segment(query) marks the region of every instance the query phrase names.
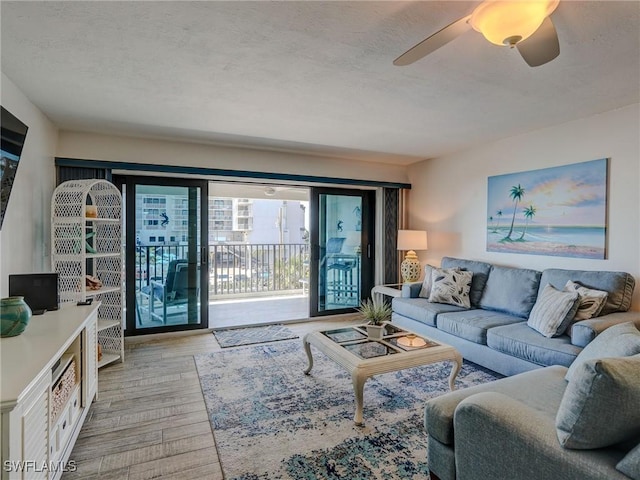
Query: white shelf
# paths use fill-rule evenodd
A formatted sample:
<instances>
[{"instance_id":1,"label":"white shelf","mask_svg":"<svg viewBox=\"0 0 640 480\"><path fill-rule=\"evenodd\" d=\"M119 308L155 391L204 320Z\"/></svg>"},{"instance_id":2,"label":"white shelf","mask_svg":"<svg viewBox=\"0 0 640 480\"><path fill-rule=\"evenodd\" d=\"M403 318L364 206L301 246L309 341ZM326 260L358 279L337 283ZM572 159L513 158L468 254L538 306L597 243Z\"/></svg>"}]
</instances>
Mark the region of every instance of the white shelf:
<instances>
[{"instance_id":1,"label":"white shelf","mask_svg":"<svg viewBox=\"0 0 640 480\"><path fill-rule=\"evenodd\" d=\"M103 287L97 290L86 290L85 295L87 298L111 292L116 292L121 290L121 287L117 286L119 287Z\"/></svg>"},{"instance_id":2,"label":"white shelf","mask_svg":"<svg viewBox=\"0 0 640 480\"><path fill-rule=\"evenodd\" d=\"M122 199L120 191L110 182L100 179L63 181L54 191L51 206L51 221L52 270L59 273L59 293L62 303L66 304L94 298L103 301L98 311L98 330L97 339L105 354L99 367L124 358L124 344L122 322L123 309L124 293L122 286L123 262L122 235ZM105 284L98 290L89 290L84 276L94 276ZM97 218L85 216L89 205L95 207L101 216ZM86 251L85 245L87 241L85 232L89 232L91 249L96 254Z\"/></svg>"},{"instance_id":3,"label":"white shelf","mask_svg":"<svg viewBox=\"0 0 640 480\"><path fill-rule=\"evenodd\" d=\"M74 354L64 354L61 358L59 364L52 373L52 384L55 384L60 377L63 373L68 365L72 362L74 358Z\"/></svg>"},{"instance_id":4,"label":"white shelf","mask_svg":"<svg viewBox=\"0 0 640 480\"><path fill-rule=\"evenodd\" d=\"M114 362L119 360L121 357L120 355L116 354L107 353L103 353L101 360L98 361L98 368L100 368L106 365Z\"/></svg>"},{"instance_id":5,"label":"white shelf","mask_svg":"<svg viewBox=\"0 0 640 480\"><path fill-rule=\"evenodd\" d=\"M97 328L99 332L108 328L121 325L121 324L120 320L115 319L113 320L100 320L99 319Z\"/></svg>"},{"instance_id":6,"label":"white shelf","mask_svg":"<svg viewBox=\"0 0 640 480\"><path fill-rule=\"evenodd\" d=\"M98 218L75 216L59 216L52 221L56 224L74 224L80 222L105 223L119 223L121 219L105 218Z\"/></svg>"},{"instance_id":7,"label":"white shelf","mask_svg":"<svg viewBox=\"0 0 640 480\"><path fill-rule=\"evenodd\" d=\"M113 257L120 257L122 253L97 253L93 254L84 252L83 256L84 255L86 259L106 258ZM78 260L80 253L76 254L61 254L55 256L58 261L74 261Z\"/></svg>"},{"instance_id":8,"label":"white shelf","mask_svg":"<svg viewBox=\"0 0 640 480\"><path fill-rule=\"evenodd\" d=\"M85 256L88 259L98 258L113 257L120 257L121 253L119 252L115 252L117 253L94 253L96 254L90 253L86 253Z\"/></svg>"},{"instance_id":9,"label":"white shelf","mask_svg":"<svg viewBox=\"0 0 640 480\"><path fill-rule=\"evenodd\" d=\"M105 223L119 223L121 219L105 218L99 218L85 217L86 222Z\"/></svg>"}]
</instances>

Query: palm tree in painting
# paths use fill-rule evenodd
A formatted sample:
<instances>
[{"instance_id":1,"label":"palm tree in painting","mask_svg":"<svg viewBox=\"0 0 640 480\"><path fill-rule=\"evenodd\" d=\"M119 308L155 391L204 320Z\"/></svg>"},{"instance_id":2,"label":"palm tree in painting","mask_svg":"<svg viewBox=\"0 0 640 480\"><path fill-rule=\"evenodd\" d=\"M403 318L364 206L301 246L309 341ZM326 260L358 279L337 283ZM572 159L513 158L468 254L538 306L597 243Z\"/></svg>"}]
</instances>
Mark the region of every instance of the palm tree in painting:
<instances>
[{"instance_id":1,"label":"palm tree in painting","mask_svg":"<svg viewBox=\"0 0 640 480\"><path fill-rule=\"evenodd\" d=\"M505 239L506 240L511 240L511 236L513 232L514 222L518 204L524 195L525 191L523 187L519 184L516 186L512 186L511 190L509 195L515 202L512 220L509 232Z\"/></svg>"},{"instance_id":2,"label":"palm tree in painting","mask_svg":"<svg viewBox=\"0 0 640 480\"><path fill-rule=\"evenodd\" d=\"M536 208L532 205L528 206L530 207L525 208L523 212L525 217L525 224L524 229L519 239L521 242L524 238L524 236L526 232L529 221L535 216L536 212Z\"/></svg>"},{"instance_id":3,"label":"palm tree in painting","mask_svg":"<svg viewBox=\"0 0 640 480\"><path fill-rule=\"evenodd\" d=\"M500 220L503 214L502 210L498 210L496 213L497 218L495 230L497 231L499 227Z\"/></svg>"},{"instance_id":4,"label":"palm tree in painting","mask_svg":"<svg viewBox=\"0 0 640 480\"><path fill-rule=\"evenodd\" d=\"M488 220L490 225L491 223L492 225L494 218L493 216L489 216ZM493 225L492 233L495 233L496 231L495 225L494 227Z\"/></svg>"}]
</instances>

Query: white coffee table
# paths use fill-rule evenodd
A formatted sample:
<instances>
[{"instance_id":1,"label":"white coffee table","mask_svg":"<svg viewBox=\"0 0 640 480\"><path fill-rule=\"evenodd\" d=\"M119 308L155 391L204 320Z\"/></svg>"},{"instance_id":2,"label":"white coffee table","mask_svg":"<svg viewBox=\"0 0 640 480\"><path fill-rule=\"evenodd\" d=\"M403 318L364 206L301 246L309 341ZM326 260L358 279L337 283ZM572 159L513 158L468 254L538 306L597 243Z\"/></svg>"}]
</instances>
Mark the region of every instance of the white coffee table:
<instances>
[{"instance_id":1,"label":"white coffee table","mask_svg":"<svg viewBox=\"0 0 640 480\"><path fill-rule=\"evenodd\" d=\"M303 343L309 363L304 373L309 374L313 366L312 345L351 374L356 403L354 421L358 426L363 426L363 399L364 385L367 379L375 375L443 361L452 361L453 365L449 378L449 389L454 390L454 381L462 365L462 356L455 348L399 328L391 324L387 324L387 333L381 341L368 340L364 325L311 332L304 336Z\"/></svg>"}]
</instances>

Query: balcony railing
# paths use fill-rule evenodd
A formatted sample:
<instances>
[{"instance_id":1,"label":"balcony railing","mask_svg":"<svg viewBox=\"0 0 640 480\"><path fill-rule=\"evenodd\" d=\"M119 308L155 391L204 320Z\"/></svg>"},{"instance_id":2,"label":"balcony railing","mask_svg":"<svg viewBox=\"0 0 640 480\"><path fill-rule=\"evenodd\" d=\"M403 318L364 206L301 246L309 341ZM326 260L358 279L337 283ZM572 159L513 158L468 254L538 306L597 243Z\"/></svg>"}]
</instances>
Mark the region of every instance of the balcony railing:
<instances>
[{"instance_id":1,"label":"balcony railing","mask_svg":"<svg viewBox=\"0 0 640 480\"><path fill-rule=\"evenodd\" d=\"M250 244L238 243L236 244L217 244L209 245L209 299L219 296L237 296L260 293L291 293L302 290L308 284L309 268L309 244ZM152 280L164 282L168 272L169 264L172 260L187 259L188 247L184 245L160 246L138 245L136 253L136 291L149 284Z\"/></svg>"}]
</instances>

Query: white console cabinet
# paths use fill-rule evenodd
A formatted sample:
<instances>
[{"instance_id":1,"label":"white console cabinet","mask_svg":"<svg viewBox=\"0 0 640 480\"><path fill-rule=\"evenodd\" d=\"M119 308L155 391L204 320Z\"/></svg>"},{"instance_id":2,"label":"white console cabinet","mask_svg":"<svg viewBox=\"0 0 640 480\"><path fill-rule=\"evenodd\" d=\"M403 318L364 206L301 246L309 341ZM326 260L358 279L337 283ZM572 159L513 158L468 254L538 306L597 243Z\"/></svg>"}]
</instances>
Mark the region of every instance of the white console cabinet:
<instances>
[{"instance_id":1,"label":"white console cabinet","mask_svg":"<svg viewBox=\"0 0 640 480\"><path fill-rule=\"evenodd\" d=\"M97 372L97 326L99 302L86 306L65 306L59 310L32 317L27 329L19 336L0 339L0 396L0 443L2 480L34 480L39 479L56 480L60 478L64 470L74 470L74 464L69 457L92 402L96 396L98 379Z\"/></svg>"}]
</instances>

